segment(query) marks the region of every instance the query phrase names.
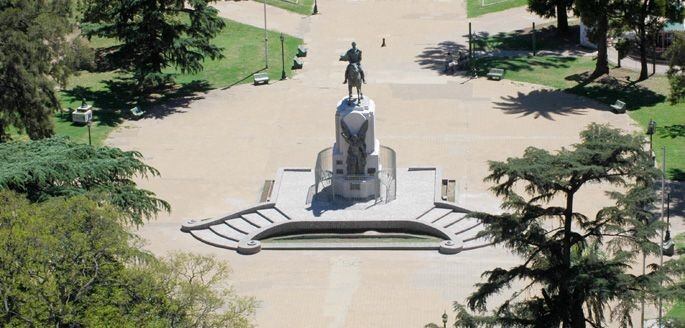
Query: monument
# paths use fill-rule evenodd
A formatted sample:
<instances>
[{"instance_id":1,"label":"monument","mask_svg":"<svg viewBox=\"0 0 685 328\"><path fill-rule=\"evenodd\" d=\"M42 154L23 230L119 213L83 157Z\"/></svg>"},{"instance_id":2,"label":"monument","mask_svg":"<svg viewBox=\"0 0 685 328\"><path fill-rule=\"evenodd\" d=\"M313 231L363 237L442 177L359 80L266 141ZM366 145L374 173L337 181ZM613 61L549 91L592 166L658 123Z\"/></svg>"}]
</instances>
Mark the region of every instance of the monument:
<instances>
[{"instance_id":1,"label":"monument","mask_svg":"<svg viewBox=\"0 0 685 328\"><path fill-rule=\"evenodd\" d=\"M254 254L264 249L381 249L436 250L444 254L455 254L462 251L488 246L487 242L477 236L481 224L477 219L467 217L468 211L456 203L455 180L444 179L438 167L411 167L404 169L396 169L396 154L392 149L381 145L376 135L376 103L361 93L361 84L365 83L360 51L353 42L352 48L339 58L348 62L345 72L345 83L349 83L349 95L338 102L334 113L335 133L333 145L319 152L314 169L308 168L280 168L274 180L265 181L257 204L217 218L186 222L180 229L207 244L236 251L242 254ZM324 235L334 239L345 238L353 242L323 244L311 243L312 238L301 236L307 234ZM369 237L395 240L409 237L419 240L428 238L429 242L369 242ZM273 238L301 237L301 241L280 243ZM357 87L357 98L352 95L352 85Z\"/></svg>"}]
</instances>

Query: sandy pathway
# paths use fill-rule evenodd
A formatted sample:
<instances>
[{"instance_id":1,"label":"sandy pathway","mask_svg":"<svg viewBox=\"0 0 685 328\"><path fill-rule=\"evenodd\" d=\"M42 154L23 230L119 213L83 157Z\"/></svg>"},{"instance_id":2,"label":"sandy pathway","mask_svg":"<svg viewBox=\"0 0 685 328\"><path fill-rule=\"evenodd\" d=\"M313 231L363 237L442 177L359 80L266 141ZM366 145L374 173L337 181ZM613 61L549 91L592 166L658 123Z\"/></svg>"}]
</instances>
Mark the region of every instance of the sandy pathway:
<instances>
[{"instance_id":1,"label":"sandy pathway","mask_svg":"<svg viewBox=\"0 0 685 328\"><path fill-rule=\"evenodd\" d=\"M306 19L310 27L301 30L311 52L302 71L291 80L261 87L243 85L224 90L215 90L163 119L142 119L112 133L109 144L143 152L148 163L160 170L162 177L140 183L171 203L174 211L144 226L139 233L149 241L148 248L158 254L178 250L217 254L233 266L232 282L240 293L254 296L263 302L256 319L260 327L422 327L426 322L437 321L454 300L464 300L483 271L496 265L509 266L519 261L506 250L491 248L446 257L432 252L299 251L265 252L248 257L206 246L178 230L185 219L213 217L255 203L263 180L271 178L279 166L313 166L317 152L333 143L333 116L336 102L347 93L342 83L344 66L336 58L354 38L365 52L364 65L370 79L364 90L377 104L377 135L381 143L397 150L398 166L441 165L446 176L457 179L459 203L474 210L496 210L497 202L481 181L487 172L486 160L499 160L520 155L527 146L557 149L577 141L579 131L590 122L606 122L625 129L633 128L628 116L611 114L606 107L574 96L509 81L468 80L442 75L435 69L441 65L443 47L458 47L448 42L465 31L464 2L447 0L423 1L418 6L415 0L365 1L318 0L323 14ZM594 211L603 192L594 186L578 201L582 210ZM379 48L382 36L388 39L388 47ZM350 20L360 22L357 27L348 27Z\"/></svg>"}]
</instances>

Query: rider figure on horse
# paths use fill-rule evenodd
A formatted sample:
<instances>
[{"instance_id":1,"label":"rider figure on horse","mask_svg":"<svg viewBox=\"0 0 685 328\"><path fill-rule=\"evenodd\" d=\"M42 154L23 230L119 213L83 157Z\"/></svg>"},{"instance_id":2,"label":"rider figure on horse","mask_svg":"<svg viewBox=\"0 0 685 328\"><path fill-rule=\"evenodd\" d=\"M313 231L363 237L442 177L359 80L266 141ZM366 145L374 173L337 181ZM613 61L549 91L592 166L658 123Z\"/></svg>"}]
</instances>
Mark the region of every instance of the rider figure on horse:
<instances>
[{"instance_id":1,"label":"rider figure on horse","mask_svg":"<svg viewBox=\"0 0 685 328\"><path fill-rule=\"evenodd\" d=\"M362 55L362 51L356 47L356 42L352 42L352 48L347 51L345 55L345 58L349 63L348 67L346 68L344 84L348 82L347 78L349 69L351 65L356 64L359 69L361 75L362 83L366 84L364 72L361 65Z\"/></svg>"}]
</instances>

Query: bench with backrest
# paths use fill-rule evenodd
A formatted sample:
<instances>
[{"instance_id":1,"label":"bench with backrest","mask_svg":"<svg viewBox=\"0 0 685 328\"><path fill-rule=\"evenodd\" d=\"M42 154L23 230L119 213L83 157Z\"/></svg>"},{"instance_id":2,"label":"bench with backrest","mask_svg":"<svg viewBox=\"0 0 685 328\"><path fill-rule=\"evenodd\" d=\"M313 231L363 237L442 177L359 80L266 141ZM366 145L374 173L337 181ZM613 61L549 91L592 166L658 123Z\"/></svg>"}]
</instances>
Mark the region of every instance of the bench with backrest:
<instances>
[{"instance_id":1,"label":"bench with backrest","mask_svg":"<svg viewBox=\"0 0 685 328\"><path fill-rule=\"evenodd\" d=\"M269 78L268 73L264 72L260 72L262 73L258 73L254 74L254 85L264 84L268 84L270 79Z\"/></svg>"},{"instance_id":2,"label":"bench with backrest","mask_svg":"<svg viewBox=\"0 0 685 328\"><path fill-rule=\"evenodd\" d=\"M307 55L308 49L302 45L299 45L297 49L298 49L297 53L297 57L306 57Z\"/></svg>"},{"instance_id":3,"label":"bench with backrest","mask_svg":"<svg viewBox=\"0 0 685 328\"><path fill-rule=\"evenodd\" d=\"M302 68L304 63L303 62L300 58L295 57L293 60L293 64L292 68L295 69L300 69Z\"/></svg>"},{"instance_id":4,"label":"bench with backrest","mask_svg":"<svg viewBox=\"0 0 685 328\"><path fill-rule=\"evenodd\" d=\"M612 111L616 113L625 113L626 109L626 103L620 100L616 100L615 104L611 105Z\"/></svg>"},{"instance_id":5,"label":"bench with backrest","mask_svg":"<svg viewBox=\"0 0 685 328\"><path fill-rule=\"evenodd\" d=\"M491 68L487 74L487 78L490 79L497 80L501 80L504 74L504 69L496 68Z\"/></svg>"},{"instance_id":6,"label":"bench with backrest","mask_svg":"<svg viewBox=\"0 0 685 328\"><path fill-rule=\"evenodd\" d=\"M143 116L146 113L137 106L130 109L130 111L131 115L135 118L139 118Z\"/></svg>"}]
</instances>

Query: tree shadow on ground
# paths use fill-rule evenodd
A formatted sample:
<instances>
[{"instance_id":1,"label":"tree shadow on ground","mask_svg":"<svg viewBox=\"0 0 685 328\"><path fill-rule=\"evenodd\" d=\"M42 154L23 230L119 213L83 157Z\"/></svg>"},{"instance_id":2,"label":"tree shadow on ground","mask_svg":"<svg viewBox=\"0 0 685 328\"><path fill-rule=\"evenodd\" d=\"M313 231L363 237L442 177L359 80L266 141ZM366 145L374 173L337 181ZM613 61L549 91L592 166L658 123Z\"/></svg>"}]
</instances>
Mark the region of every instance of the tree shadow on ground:
<instances>
[{"instance_id":1,"label":"tree shadow on ground","mask_svg":"<svg viewBox=\"0 0 685 328\"><path fill-rule=\"evenodd\" d=\"M592 79L589 72L567 76L566 80L576 81L579 85L566 89L568 92L593 99L608 105L613 105L618 99L626 103L626 110L636 110L642 107L650 107L665 101L666 97L636 83L625 80L619 79L613 76L604 75L596 79Z\"/></svg>"},{"instance_id":2,"label":"tree shadow on ground","mask_svg":"<svg viewBox=\"0 0 685 328\"><path fill-rule=\"evenodd\" d=\"M495 108L503 110L505 113L522 117L533 115L536 119L540 117L550 120L554 120L554 116L584 115L588 104L571 99L561 90L553 90L545 89L543 90L537 90L527 93L520 92L515 96L508 96L502 97L502 102L494 102ZM569 101L563 101L564 97Z\"/></svg>"},{"instance_id":3,"label":"tree shadow on ground","mask_svg":"<svg viewBox=\"0 0 685 328\"><path fill-rule=\"evenodd\" d=\"M443 41L434 46L427 47L417 56L415 62L419 64L423 68L433 70L439 72L440 74L444 74L447 52L451 52L455 58L458 57L458 52L468 52L467 47L452 41Z\"/></svg>"},{"instance_id":4,"label":"tree shadow on ground","mask_svg":"<svg viewBox=\"0 0 685 328\"><path fill-rule=\"evenodd\" d=\"M660 137L665 138L672 138L672 139L681 137L685 137L685 125L683 124L673 124L675 125L671 125L657 128L657 132L658 132Z\"/></svg>"},{"instance_id":5,"label":"tree shadow on ground","mask_svg":"<svg viewBox=\"0 0 685 328\"><path fill-rule=\"evenodd\" d=\"M130 115L129 109L138 106L145 111L147 115L157 118L161 118L175 112L180 108L188 107L189 103L202 97L199 93L205 93L212 88L207 81L196 80L188 83L166 86L155 91L148 97L141 99L137 92L135 81L129 77L116 77L118 78L103 81L104 88L98 90L81 86L62 91L69 102L78 102L84 100L99 110L93 112L94 118L100 125L115 126L123 122L124 118Z\"/></svg>"},{"instance_id":6,"label":"tree shadow on ground","mask_svg":"<svg viewBox=\"0 0 685 328\"><path fill-rule=\"evenodd\" d=\"M503 57L486 57L477 59L475 63L476 71L479 76L485 76L491 68L501 68L508 72L531 71L541 68L543 69L558 68L568 68L577 59L573 57L549 56L543 57L522 57L518 59L517 58Z\"/></svg>"},{"instance_id":7,"label":"tree shadow on ground","mask_svg":"<svg viewBox=\"0 0 685 328\"><path fill-rule=\"evenodd\" d=\"M474 33L473 42L476 50L488 51L503 50L532 51L533 47L533 35L531 27L510 32L502 32L495 34L491 34L488 32L480 32ZM562 35L559 34L555 26L549 25L537 29L535 36L535 47L538 51L543 50L564 51L562 50L576 49L578 45L577 36L579 32L579 25L570 26L570 33ZM468 39L468 34L464 36Z\"/></svg>"},{"instance_id":8,"label":"tree shadow on ground","mask_svg":"<svg viewBox=\"0 0 685 328\"><path fill-rule=\"evenodd\" d=\"M671 217L678 216L685 218L685 182L674 182L669 182L670 204L669 203ZM674 178L678 179L678 173L681 179L685 178L685 171L678 169L672 169L671 173ZM679 172L672 172L677 171Z\"/></svg>"}]
</instances>

